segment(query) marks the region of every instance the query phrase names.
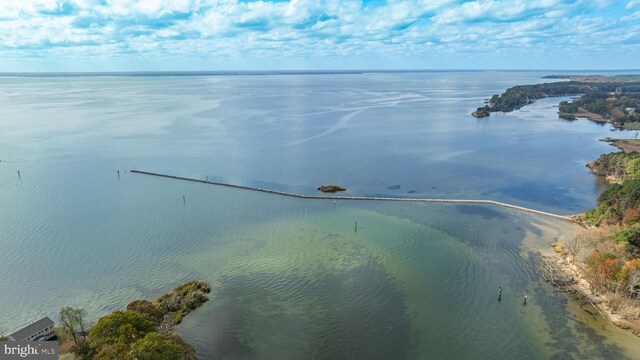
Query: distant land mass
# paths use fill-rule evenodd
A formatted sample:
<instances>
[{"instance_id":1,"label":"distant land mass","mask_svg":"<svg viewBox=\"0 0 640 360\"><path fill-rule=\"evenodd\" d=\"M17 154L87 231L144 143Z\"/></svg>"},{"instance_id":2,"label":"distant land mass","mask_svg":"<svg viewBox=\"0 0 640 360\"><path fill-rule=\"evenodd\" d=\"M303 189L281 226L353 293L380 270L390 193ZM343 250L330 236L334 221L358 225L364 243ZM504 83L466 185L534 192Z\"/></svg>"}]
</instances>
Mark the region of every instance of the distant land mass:
<instances>
[{"instance_id":1,"label":"distant land mass","mask_svg":"<svg viewBox=\"0 0 640 360\"><path fill-rule=\"evenodd\" d=\"M583 224L585 228L574 240L554 243L555 260L545 263L554 275L544 277L548 282L590 303L604 319L603 311L615 325L640 336L640 245L640 152L640 141L636 139L608 139L602 139L624 151L602 155L586 165L593 174L604 176L611 185L598 197L598 206L573 218ZM640 129L640 76L630 75L613 76L595 75L552 75L544 78L551 79L567 79L560 82L513 86L500 95L493 95L488 104L471 113L475 117L489 116L491 112L510 112L542 98L560 96L581 96L570 101L560 101L558 114L560 118L571 120L582 117L596 121L609 122L618 128Z\"/></svg>"},{"instance_id":2,"label":"distant land mass","mask_svg":"<svg viewBox=\"0 0 640 360\"><path fill-rule=\"evenodd\" d=\"M547 79L568 79L574 81L582 82L601 83L608 83L631 82L636 82L640 81L640 75L615 75L611 76L605 75L549 75L542 78Z\"/></svg>"},{"instance_id":3,"label":"distant land mass","mask_svg":"<svg viewBox=\"0 0 640 360\"><path fill-rule=\"evenodd\" d=\"M559 103L559 117L568 120L573 120L577 118L587 118L595 121L608 122L619 128L640 129L640 76L632 75L607 76L603 75L552 75L544 77L550 79L567 79L567 81L529 85L520 85L509 88L501 95L493 95L487 105L478 108L471 114L477 118L489 116L493 112L509 112L520 108L537 100L548 97L571 96L581 96L571 101L563 101Z\"/></svg>"},{"instance_id":4,"label":"distant land mass","mask_svg":"<svg viewBox=\"0 0 640 360\"><path fill-rule=\"evenodd\" d=\"M0 72L0 77L73 77L96 76L131 76L135 77L144 76L229 76L278 75L352 75L384 73L436 73L459 72L467 72L471 73L488 71L509 72L514 70L493 70L471 69L464 70L446 69L342 69L328 69L324 70L205 70L157 71L106 71L84 72ZM534 72L539 70L517 70L523 72Z\"/></svg>"},{"instance_id":5,"label":"distant land mass","mask_svg":"<svg viewBox=\"0 0 640 360\"><path fill-rule=\"evenodd\" d=\"M318 69L284 70L189 70L129 71L25 71L12 72L8 71L0 72L0 77L77 77L100 76L131 76L135 77L154 76L240 76L269 75L348 75L396 73L464 73L497 72L521 72L525 73L548 72L553 70L529 69L514 70L510 69L384 69L366 68L364 69ZM575 77L576 79L590 77L609 77L604 75L583 75L587 70L567 71L576 75L553 75L542 77L552 79L562 79ZM588 72L618 73L622 71L638 72L640 69L628 69L626 70L589 70Z\"/></svg>"}]
</instances>

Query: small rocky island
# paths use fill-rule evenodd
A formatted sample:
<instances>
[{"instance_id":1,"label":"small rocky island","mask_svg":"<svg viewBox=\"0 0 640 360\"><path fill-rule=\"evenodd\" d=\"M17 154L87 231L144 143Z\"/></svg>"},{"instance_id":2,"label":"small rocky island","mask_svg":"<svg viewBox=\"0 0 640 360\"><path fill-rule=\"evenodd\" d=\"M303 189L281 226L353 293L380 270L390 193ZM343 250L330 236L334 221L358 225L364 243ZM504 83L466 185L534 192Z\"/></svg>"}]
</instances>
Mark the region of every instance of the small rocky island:
<instances>
[{"instance_id":1,"label":"small rocky island","mask_svg":"<svg viewBox=\"0 0 640 360\"><path fill-rule=\"evenodd\" d=\"M477 108L477 110L472 112L472 116L477 118L481 118L485 117L490 116L490 114L491 108L487 105L483 106L485 107L481 107Z\"/></svg>"},{"instance_id":2,"label":"small rocky island","mask_svg":"<svg viewBox=\"0 0 640 360\"><path fill-rule=\"evenodd\" d=\"M336 185L322 185L317 188L317 190L318 190L325 193L334 193L347 190L346 189L346 188Z\"/></svg>"}]
</instances>

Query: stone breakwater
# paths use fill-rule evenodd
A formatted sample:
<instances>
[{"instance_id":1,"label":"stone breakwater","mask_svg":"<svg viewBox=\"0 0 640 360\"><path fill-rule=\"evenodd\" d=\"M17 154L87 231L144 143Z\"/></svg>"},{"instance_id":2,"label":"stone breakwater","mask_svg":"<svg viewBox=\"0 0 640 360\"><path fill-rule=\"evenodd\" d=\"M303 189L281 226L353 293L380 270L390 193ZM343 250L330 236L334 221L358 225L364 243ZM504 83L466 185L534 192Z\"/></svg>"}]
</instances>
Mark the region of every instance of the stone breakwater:
<instances>
[{"instance_id":1,"label":"stone breakwater","mask_svg":"<svg viewBox=\"0 0 640 360\"><path fill-rule=\"evenodd\" d=\"M291 193L268 189L206 180L183 177L134 169L129 171L132 173L141 174L172 179L178 180L195 182L207 184L268 193L284 196L306 199L335 200L375 201L415 202L440 203L480 204L498 206L515 210L558 219L579 224L572 216L565 216L542 211L528 208L491 200L471 200L449 199L413 198L368 197L352 196L318 195L307 195Z\"/></svg>"}]
</instances>

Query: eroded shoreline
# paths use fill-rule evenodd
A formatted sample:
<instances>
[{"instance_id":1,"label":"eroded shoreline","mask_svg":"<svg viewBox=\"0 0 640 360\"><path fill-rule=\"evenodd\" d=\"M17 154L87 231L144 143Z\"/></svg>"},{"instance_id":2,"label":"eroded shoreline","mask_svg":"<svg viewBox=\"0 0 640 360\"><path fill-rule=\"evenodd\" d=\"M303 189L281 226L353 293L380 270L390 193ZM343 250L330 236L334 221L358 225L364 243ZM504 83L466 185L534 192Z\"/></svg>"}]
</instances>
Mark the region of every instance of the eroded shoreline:
<instances>
[{"instance_id":1,"label":"eroded shoreline","mask_svg":"<svg viewBox=\"0 0 640 360\"><path fill-rule=\"evenodd\" d=\"M627 319L618 311L609 306L610 298L606 293L595 293L576 261L574 256L567 252L563 245L554 243L554 254L542 254L543 265L543 276L546 281L561 291L565 292L571 296L574 300L584 302L584 305L590 305L591 309L582 306L582 309L593 316L598 316L611 323L621 329L640 337L640 322Z\"/></svg>"}]
</instances>

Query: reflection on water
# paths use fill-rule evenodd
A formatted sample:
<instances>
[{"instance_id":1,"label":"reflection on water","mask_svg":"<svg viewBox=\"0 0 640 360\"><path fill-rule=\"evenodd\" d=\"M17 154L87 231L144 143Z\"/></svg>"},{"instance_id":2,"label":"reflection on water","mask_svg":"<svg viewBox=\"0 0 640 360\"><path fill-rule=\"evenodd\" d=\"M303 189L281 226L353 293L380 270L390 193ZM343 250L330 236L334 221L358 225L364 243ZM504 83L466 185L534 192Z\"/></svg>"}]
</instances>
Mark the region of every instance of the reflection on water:
<instances>
[{"instance_id":1,"label":"reflection on water","mask_svg":"<svg viewBox=\"0 0 640 360\"><path fill-rule=\"evenodd\" d=\"M237 260L208 275L215 285L211 301L184 321L178 330L195 345L203 358L285 359L312 358L386 359L391 358L521 358L526 359L606 356L625 357L627 346L615 343L571 318L565 298L539 279L537 255L523 247L522 241L528 236L543 244L574 232L573 225L485 206L421 204L369 204L342 202L335 208L321 202L305 205L321 211L318 217L293 216L243 229L242 242L186 256L184 260L196 268L209 261L219 264L229 257ZM409 221L394 215L405 210L419 219ZM350 227L348 219L359 219L358 232ZM497 286L505 288L502 301L497 301ZM530 299L526 307L521 304L525 292Z\"/></svg>"},{"instance_id":2,"label":"reflection on water","mask_svg":"<svg viewBox=\"0 0 640 360\"><path fill-rule=\"evenodd\" d=\"M495 207L474 205L312 201L129 174L126 170L136 168L311 194L319 184L340 183L353 195L470 198L488 198L561 213L575 213L591 207L603 185L584 170L584 163L610 148L596 139L609 131L585 121L569 123L556 120L555 99L543 100L512 114L493 114L490 119L474 119L468 115L483 99L512 85L539 81L540 74L489 72L304 76L189 77L1 78L0 163L0 332L8 332L45 314L53 318L66 305L86 308L94 319L139 298L151 298L187 279L204 278L213 283L212 300L186 318L178 329L203 358L241 359L564 358L639 358L638 340L601 322L586 327L575 306L540 280L534 250L546 248L551 241L574 233L573 225ZM497 302L497 286L504 287L503 301ZM522 306L523 294L529 294L529 304Z\"/></svg>"},{"instance_id":3,"label":"reflection on water","mask_svg":"<svg viewBox=\"0 0 640 360\"><path fill-rule=\"evenodd\" d=\"M556 113L559 98L544 99L511 114L493 113L489 119L475 119L469 115L485 99L513 85L540 82L544 72L439 72L435 73L317 75L140 77L0 78L0 103L4 120L0 124L0 159L9 163L37 162L42 166L56 159L116 158L119 167L140 168L191 177L216 179L227 182L259 186L300 193L315 193L318 184L337 183L345 185L350 195L366 195L461 198L486 198L564 214L574 214L592 207L601 188L586 171L585 163L612 149L608 144L596 140L610 135L609 128L584 120L569 123L559 120Z\"/></svg>"}]
</instances>

